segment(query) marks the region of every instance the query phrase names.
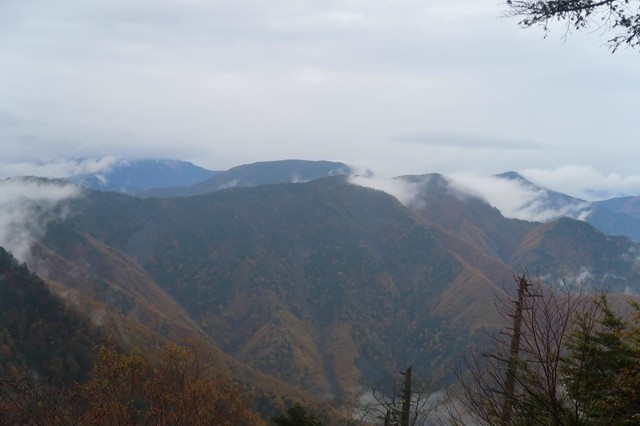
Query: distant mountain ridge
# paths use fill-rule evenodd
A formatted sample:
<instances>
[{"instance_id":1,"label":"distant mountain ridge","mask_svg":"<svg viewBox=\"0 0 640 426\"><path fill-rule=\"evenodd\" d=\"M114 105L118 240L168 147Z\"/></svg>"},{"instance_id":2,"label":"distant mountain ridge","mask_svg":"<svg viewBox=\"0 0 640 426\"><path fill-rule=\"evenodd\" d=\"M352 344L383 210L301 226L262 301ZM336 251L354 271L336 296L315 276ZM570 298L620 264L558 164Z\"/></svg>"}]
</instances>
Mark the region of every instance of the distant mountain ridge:
<instances>
[{"instance_id":1,"label":"distant mountain ridge","mask_svg":"<svg viewBox=\"0 0 640 426\"><path fill-rule=\"evenodd\" d=\"M88 188L106 191L122 192L142 197L152 197L167 198L200 195L234 187L249 187L268 184L305 182L329 176L354 174L354 170L344 163L325 161L289 160L260 162L238 166L225 171L210 171L185 161L171 160L120 160L106 172L76 176L68 180ZM591 202L536 185L517 172L510 171L496 175L494 178L515 182L524 189L540 194L519 207L530 215L544 217L544 221L567 217L586 221L607 234L625 236L640 243L640 197L627 197Z\"/></svg>"},{"instance_id":2,"label":"distant mountain ridge","mask_svg":"<svg viewBox=\"0 0 640 426\"><path fill-rule=\"evenodd\" d=\"M393 185L411 187L412 198L402 201L383 191L354 184L356 177L330 175L293 184L292 171L301 164L324 175L331 174L336 163L321 164L292 161L239 166L217 185L244 175L248 186L226 187L199 195L166 198L137 196L87 189L60 204L60 215L50 218L44 235L35 235L28 264L61 299L117 340L153 350L161 343L200 335L219 356L221 368L253 387L282 395L312 395L343 400L362 386L397 374L398 369L412 364L416 374L430 375L443 384L453 380L453 366L469 348L485 343L486 333L502 324L492 302L513 295L513 273L526 271L548 284L575 284L631 296L640 294L640 245L624 237L609 236L585 221L561 218L543 223L508 218L481 197L440 174L405 176L394 179ZM529 182L519 182L542 200L533 206L561 210L566 205L582 205L584 201L540 188ZM591 203L583 207L611 218L620 213L633 220L634 199L613 201L609 208ZM42 187L64 183L41 179ZM509 173L500 179L525 179Z\"/></svg>"},{"instance_id":3,"label":"distant mountain ridge","mask_svg":"<svg viewBox=\"0 0 640 426\"><path fill-rule=\"evenodd\" d=\"M535 200L536 204L534 207L540 211L557 211L555 218L568 217L583 220L589 223L606 234L624 236L640 243L640 197L625 197L593 202L590 202L538 186L514 171L496 175L496 177L502 179L515 180L529 189L540 192L541 196Z\"/></svg>"},{"instance_id":4,"label":"distant mountain ridge","mask_svg":"<svg viewBox=\"0 0 640 426\"><path fill-rule=\"evenodd\" d=\"M479 197L458 195L444 175L404 176L420 189L414 202L406 206L387 193L351 184L346 176L328 177L298 184L273 184L222 190L198 196L142 199L116 193L87 191L84 196L69 201L65 209L74 213L51 225L34 250L33 266L62 293L78 292L113 312L115 324L126 324L135 339L179 338L190 333L203 333L233 362L265 376L265 380L340 398L356 385L377 380L406 364L446 381L452 379L448 367L467 346L479 344L485 335L480 328L496 326L500 322L490 300L511 291L514 271L526 270L551 282L563 279L617 292L640 293L640 270L636 267L640 246L624 238L609 237L587 223L567 218L542 224L507 218Z\"/></svg>"},{"instance_id":5,"label":"distant mountain ridge","mask_svg":"<svg viewBox=\"0 0 640 426\"><path fill-rule=\"evenodd\" d=\"M325 161L288 160L261 162L237 166L225 171L211 171L185 161L147 159L149 160L120 160L102 172L74 176L67 180L88 188L104 191L120 192L145 197L158 197L165 198L198 195L233 187L247 187L277 183L293 183L304 182L328 176L349 175L354 171L344 163Z\"/></svg>"},{"instance_id":6,"label":"distant mountain ridge","mask_svg":"<svg viewBox=\"0 0 640 426\"><path fill-rule=\"evenodd\" d=\"M169 187L193 185L214 176L217 172L208 170L185 161L148 159L146 160L118 160L106 170L102 172L74 176L68 180L80 185L97 190L129 193L131 194L159 187Z\"/></svg>"},{"instance_id":7,"label":"distant mountain ridge","mask_svg":"<svg viewBox=\"0 0 640 426\"><path fill-rule=\"evenodd\" d=\"M635 265L638 246L624 237L609 236L588 222L566 218L562 218L544 223L539 223L507 218L481 198L468 194L464 198L458 197L450 188L451 182L439 175L423 175L404 178L414 182L425 182L413 203L413 209L430 222L437 224L484 251L487 256L495 257L516 270L527 270L534 275L547 277L553 282L564 280L583 280L595 288L621 292L626 291L640 292L640 274ZM571 203L573 198L560 193L555 199ZM608 213L603 209L596 209L598 213ZM554 208L562 207L561 203L555 203ZM609 217L618 215L612 211Z\"/></svg>"},{"instance_id":8,"label":"distant mountain ridge","mask_svg":"<svg viewBox=\"0 0 640 426\"><path fill-rule=\"evenodd\" d=\"M592 208L589 202L569 195L536 185L517 172L511 171L495 175L495 177L517 182L524 187L532 191L536 191L541 193L541 197L534 200L535 205L531 204L522 206L524 208L531 208L539 212L550 211L558 211L558 216L552 219L559 217L571 217L577 219L583 218Z\"/></svg>"},{"instance_id":9,"label":"distant mountain ridge","mask_svg":"<svg viewBox=\"0 0 640 426\"><path fill-rule=\"evenodd\" d=\"M351 176L355 170L343 163L326 161L288 160L260 162L238 166L225 171L210 171L184 161L172 160L120 160L102 173L87 174L73 177L70 181L92 189L121 192L145 198L151 197L166 198L200 195L234 187L249 187L269 184L305 182L325 177L340 175ZM493 176L497 179L515 183L530 194L529 200L518 207L528 216L544 222L566 217L587 221L606 234L624 236L640 243L640 197L624 197L601 201L591 202L537 185L516 172L510 171Z\"/></svg>"},{"instance_id":10,"label":"distant mountain ridge","mask_svg":"<svg viewBox=\"0 0 640 426\"><path fill-rule=\"evenodd\" d=\"M250 187L268 184L289 183L297 183L310 181L328 176L349 175L354 171L344 163L325 161L291 160L281 160L279 161L260 162L234 167L224 172L220 172L208 179L190 186L174 188L158 188L137 194L144 197L159 197L164 198L200 195L234 187Z\"/></svg>"}]
</instances>

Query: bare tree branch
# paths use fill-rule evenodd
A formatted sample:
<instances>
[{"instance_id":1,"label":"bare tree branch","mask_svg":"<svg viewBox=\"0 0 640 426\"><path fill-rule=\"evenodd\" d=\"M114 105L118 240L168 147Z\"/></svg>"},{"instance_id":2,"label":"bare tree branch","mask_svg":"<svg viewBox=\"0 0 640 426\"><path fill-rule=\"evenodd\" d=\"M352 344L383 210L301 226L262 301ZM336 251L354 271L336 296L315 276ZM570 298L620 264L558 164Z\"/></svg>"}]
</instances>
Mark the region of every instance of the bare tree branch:
<instances>
[{"instance_id":1,"label":"bare tree branch","mask_svg":"<svg viewBox=\"0 0 640 426\"><path fill-rule=\"evenodd\" d=\"M640 0L602 0L598 1L590 0L507 0L506 4L510 9L504 14L508 17L521 17L519 24L524 27L539 25L543 27L546 34L550 31L549 26L551 21L565 21L567 25L565 36L570 32L571 28L578 30L583 30L594 24L607 31L614 30L619 31L607 41L613 52L623 45L634 49L640 47Z\"/></svg>"}]
</instances>

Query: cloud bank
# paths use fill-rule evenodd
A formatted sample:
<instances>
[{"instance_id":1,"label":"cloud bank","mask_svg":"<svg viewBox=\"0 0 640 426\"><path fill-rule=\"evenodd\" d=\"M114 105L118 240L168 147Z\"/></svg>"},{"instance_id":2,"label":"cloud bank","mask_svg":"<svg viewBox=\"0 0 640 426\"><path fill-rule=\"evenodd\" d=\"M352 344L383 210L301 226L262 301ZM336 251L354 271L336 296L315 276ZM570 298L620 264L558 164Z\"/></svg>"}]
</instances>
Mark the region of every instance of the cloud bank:
<instances>
[{"instance_id":1,"label":"cloud bank","mask_svg":"<svg viewBox=\"0 0 640 426\"><path fill-rule=\"evenodd\" d=\"M44 162L22 161L8 162L0 163L0 178L4 178L26 176L33 176L51 178L66 178L80 175L102 173L106 173L119 161L117 157L110 156L99 158L77 159L56 159Z\"/></svg>"},{"instance_id":2,"label":"cloud bank","mask_svg":"<svg viewBox=\"0 0 640 426\"><path fill-rule=\"evenodd\" d=\"M457 173L451 175L451 185L460 193L465 193L475 195L485 200L500 211L505 217L538 222L545 222L562 217L569 217L581 220L585 220L589 212L588 203L576 200L564 203L558 203L551 200L547 190L517 180L500 178L493 176L486 176L470 173Z\"/></svg>"},{"instance_id":3,"label":"cloud bank","mask_svg":"<svg viewBox=\"0 0 640 426\"><path fill-rule=\"evenodd\" d=\"M0 181L0 245L11 252L19 261L28 261L30 256L30 248L33 240L44 236L47 225L53 221L63 219L69 213L64 206L64 201L80 196L81 190L74 185L36 179L7 179Z\"/></svg>"},{"instance_id":4,"label":"cloud bank","mask_svg":"<svg viewBox=\"0 0 640 426\"><path fill-rule=\"evenodd\" d=\"M368 175L354 175L349 177L349 182L355 185L383 191L393 196L406 206L411 206L417 199L422 187L422 182L410 182L400 179L381 177L370 174Z\"/></svg>"},{"instance_id":5,"label":"cloud bank","mask_svg":"<svg viewBox=\"0 0 640 426\"><path fill-rule=\"evenodd\" d=\"M447 185L446 189L449 194L464 201L470 197L481 199L499 210L505 217L538 222L545 222L562 217L569 217L584 221L590 212L589 203L576 199L559 202L551 199L548 190L516 180L482 175L471 173L455 173L446 177ZM420 194L429 182L423 178L415 181L380 177L373 175L362 175L350 177L350 183L383 191L395 197L406 206L420 208L420 203L425 201L420 199Z\"/></svg>"},{"instance_id":6,"label":"cloud bank","mask_svg":"<svg viewBox=\"0 0 640 426\"><path fill-rule=\"evenodd\" d=\"M591 166L570 164L550 169L539 169L531 168L521 170L522 175L541 185L552 188L577 197L592 201L621 196L640 195L640 175L636 174L625 175L618 173L605 173Z\"/></svg>"}]
</instances>

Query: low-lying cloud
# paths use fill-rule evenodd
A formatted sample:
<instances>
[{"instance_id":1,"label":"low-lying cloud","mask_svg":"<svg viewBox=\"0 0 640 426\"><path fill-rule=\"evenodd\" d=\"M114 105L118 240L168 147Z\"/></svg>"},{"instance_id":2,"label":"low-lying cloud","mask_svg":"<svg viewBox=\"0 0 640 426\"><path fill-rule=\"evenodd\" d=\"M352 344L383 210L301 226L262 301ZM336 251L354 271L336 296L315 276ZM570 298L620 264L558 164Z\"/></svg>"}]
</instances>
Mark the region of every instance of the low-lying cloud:
<instances>
[{"instance_id":1,"label":"low-lying cloud","mask_svg":"<svg viewBox=\"0 0 640 426\"><path fill-rule=\"evenodd\" d=\"M355 185L366 187L383 191L393 196L406 206L410 206L417 200L423 184L423 182L411 182L401 179L386 178L368 174L369 175L354 175L349 178L349 182Z\"/></svg>"},{"instance_id":2,"label":"low-lying cloud","mask_svg":"<svg viewBox=\"0 0 640 426\"><path fill-rule=\"evenodd\" d=\"M57 159L45 162L31 162L27 161L7 163L0 163L0 178L4 178L24 176L33 176L53 178L67 178L75 176L90 174L105 173L109 171L119 160L113 156L108 156L99 158L73 159Z\"/></svg>"},{"instance_id":3,"label":"low-lying cloud","mask_svg":"<svg viewBox=\"0 0 640 426\"><path fill-rule=\"evenodd\" d=\"M451 174L452 187L462 194L467 193L474 194L482 198L495 207L506 217L537 222L545 222L562 217L569 217L584 221L590 212L588 203L576 199L559 204L551 202L548 191L519 180L501 178L494 176L484 176L466 173Z\"/></svg>"},{"instance_id":4,"label":"low-lying cloud","mask_svg":"<svg viewBox=\"0 0 640 426\"><path fill-rule=\"evenodd\" d=\"M552 169L526 169L521 172L522 175L540 184L577 197L592 201L620 196L640 195L640 175L624 175L617 173L604 173L594 167L581 165L570 164Z\"/></svg>"},{"instance_id":5,"label":"low-lying cloud","mask_svg":"<svg viewBox=\"0 0 640 426\"><path fill-rule=\"evenodd\" d=\"M12 252L15 257L21 261L28 261L30 256L30 249L33 241L44 236L48 224L55 220L65 218L68 212L64 205L64 201L80 196L81 190L77 186L54 181L48 181L30 178L0 180L0 246Z\"/></svg>"},{"instance_id":6,"label":"low-lying cloud","mask_svg":"<svg viewBox=\"0 0 640 426\"><path fill-rule=\"evenodd\" d=\"M462 200L466 200L470 197L482 199L499 210L505 217L538 222L545 222L562 217L569 217L580 220L585 220L591 211L588 203L578 199L571 199L561 202L550 200L548 191L522 181L491 176L486 176L469 173L456 173L445 178L448 183L446 189L450 195ZM420 179L414 180L383 178L372 175L361 175L350 178L350 182L354 184L384 191L395 197L406 206L419 208L421 201L420 194L428 183L427 179Z\"/></svg>"}]
</instances>

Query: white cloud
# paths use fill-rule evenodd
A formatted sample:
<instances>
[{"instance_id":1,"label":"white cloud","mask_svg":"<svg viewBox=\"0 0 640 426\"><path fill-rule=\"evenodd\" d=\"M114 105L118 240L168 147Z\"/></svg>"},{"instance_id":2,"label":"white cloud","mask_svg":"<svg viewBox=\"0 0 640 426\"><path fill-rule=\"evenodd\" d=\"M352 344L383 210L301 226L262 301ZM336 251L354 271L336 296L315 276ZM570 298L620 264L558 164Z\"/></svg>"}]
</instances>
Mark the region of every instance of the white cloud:
<instances>
[{"instance_id":1,"label":"white cloud","mask_svg":"<svg viewBox=\"0 0 640 426\"><path fill-rule=\"evenodd\" d=\"M548 195L545 190L528 185L516 180L499 178L492 176L485 176L469 173L457 173L451 175L451 185L460 192L474 194L485 200L490 204L495 207L506 217L532 221L544 222L562 217L571 217L584 220L588 211L588 204L580 202L558 206L548 203Z\"/></svg>"},{"instance_id":2,"label":"white cloud","mask_svg":"<svg viewBox=\"0 0 640 426\"><path fill-rule=\"evenodd\" d=\"M566 165L552 169L524 169L521 173L528 178L541 185L584 199L593 200L625 195L640 195L640 175L623 175L619 173L604 173L592 166L574 165Z\"/></svg>"},{"instance_id":3,"label":"white cloud","mask_svg":"<svg viewBox=\"0 0 640 426\"><path fill-rule=\"evenodd\" d=\"M40 181L35 179L8 179L0 181L0 245L13 253L16 258L22 261L28 261L32 241L43 236L49 223L64 217L69 213L61 205L64 201L80 195L80 189L74 185Z\"/></svg>"},{"instance_id":4,"label":"white cloud","mask_svg":"<svg viewBox=\"0 0 640 426\"><path fill-rule=\"evenodd\" d=\"M506 217L530 221L545 222L562 217L570 217L584 221L590 212L588 203L577 200L564 204L556 204L548 200L548 194L546 190L514 180L483 175L475 173L454 173L443 177L449 183L446 188L451 195L464 201L470 197L478 198L497 208ZM405 205L411 207L419 207L419 195L423 187L428 183L424 178L413 181L384 177L380 174L364 173L350 177L350 183L380 190L392 195Z\"/></svg>"},{"instance_id":5,"label":"white cloud","mask_svg":"<svg viewBox=\"0 0 640 426\"><path fill-rule=\"evenodd\" d=\"M357 174L349 177L349 182L356 185L379 190L387 193L395 197L403 204L408 206L412 205L420 191L423 184L422 182L409 182L402 179L398 179L379 177L372 175L359 175Z\"/></svg>"},{"instance_id":6,"label":"white cloud","mask_svg":"<svg viewBox=\"0 0 640 426\"><path fill-rule=\"evenodd\" d=\"M107 173L118 160L116 157L110 156L99 158L95 158L79 160L77 159L55 159L51 161L43 162L16 162L0 164L0 178L24 176L33 176L53 178L66 178L86 174Z\"/></svg>"}]
</instances>

